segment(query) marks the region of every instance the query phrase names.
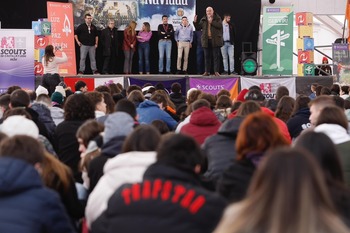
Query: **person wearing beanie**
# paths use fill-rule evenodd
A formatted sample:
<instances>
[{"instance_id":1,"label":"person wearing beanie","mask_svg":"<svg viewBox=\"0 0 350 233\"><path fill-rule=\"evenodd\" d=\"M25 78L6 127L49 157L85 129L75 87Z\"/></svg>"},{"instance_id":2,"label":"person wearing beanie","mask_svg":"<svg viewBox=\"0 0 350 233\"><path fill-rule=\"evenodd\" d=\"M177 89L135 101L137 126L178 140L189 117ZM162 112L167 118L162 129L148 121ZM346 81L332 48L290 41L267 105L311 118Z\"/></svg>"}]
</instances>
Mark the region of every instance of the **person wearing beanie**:
<instances>
[{"instance_id":1,"label":"person wearing beanie","mask_svg":"<svg viewBox=\"0 0 350 233\"><path fill-rule=\"evenodd\" d=\"M65 96L66 98L66 92L63 86L56 86L55 91L56 92L58 92L62 94L64 98Z\"/></svg>"},{"instance_id":2,"label":"person wearing beanie","mask_svg":"<svg viewBox=\"0 0 350 233\"><path fill-rule=\"evenodd\" d=\"M133 118L127 113L123 112L115 112L108 116L105 122L105 129L103 139L103 144L101 150L101 155L93 159L90 163L88 170L88 174L90 181L90 185L89 189L90 193L94 188L103 174L103 168L108 159L112 158L119 154L125 139L134 129L135 122Z\"/></svg>"},{"instance_id":3,"label":"person wearing beanie","mask_svg":"<svg viewBox=\"0 0 350 233\"><path fill-rule=\"evenodd\" d=\"M37 97L42 94L48 95L49 93L47 89L41 85L39 85L36 90L35 92Z\"/></svg>"},{"instance_id":4,"label":"person wearing beanie","mask_svg":"<svg viewBox=\"0 0 350 233\"><path fill-rule=\"evenodd\" d=\"M37 139L39 136L39 130L37 126L33 121L28 119L24 116L20 115L15 115L9 117L5 120L1 126L0 131L10 137L14 136L15 135L25 135L30 136Z\"/></svg>"},{"instance_id":5,"label":"person wearing beanie","mask_svg":"<svg viewBox=\"0 0 350 233\"><path fill-rule=\"evenodd\" d=\"M328 65L329 61L328 63L328 59L327 57L323 57L322 61L322 65L317 67L318 72L319 70L319 75L324 76L328 76L332 75L332 70L330 65Z\"/></svg>"},{"instance_id":6,"label":"person wearing beanie","mask_svg":"<svg viewBox=\"0 0 350 233\"><path fill-rule=\"evenodd\" d=\"M60 123L64 121L64 111L62 108L64 100L64 96L59 92L54 92L51 97L52 103L52 107L50 107L50 110L51 116L56 126Z\"/></svg>"}]
</instances>

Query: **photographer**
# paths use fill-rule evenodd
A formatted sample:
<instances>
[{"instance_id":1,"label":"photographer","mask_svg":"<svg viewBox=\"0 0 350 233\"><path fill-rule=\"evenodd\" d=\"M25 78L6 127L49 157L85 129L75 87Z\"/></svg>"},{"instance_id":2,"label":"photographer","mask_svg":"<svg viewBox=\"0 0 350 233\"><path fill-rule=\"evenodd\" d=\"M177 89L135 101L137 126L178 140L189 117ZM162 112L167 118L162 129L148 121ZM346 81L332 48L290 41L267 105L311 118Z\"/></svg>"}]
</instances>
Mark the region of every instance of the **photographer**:
<instances>
[{"instance_id":1,"label":"photographer","mask_svg":"<svg viewBox=\"0 0 350 233\"><path fill-rule=\"evenodd\" d=\"M45 49L45 54L43 58L42 57L42 62L44 69L44 73L42 81L42 86L48 89L49 95L50 96L55 91L55 87L60 83L59 68L59 64L67 62L68 59L66 53L62 51L62 57L56 57L54 52L54 48L52 45L48 45ZM58 47L57 47L55 48L56 52L62 48Z\"/></svg>"}]
</instances>

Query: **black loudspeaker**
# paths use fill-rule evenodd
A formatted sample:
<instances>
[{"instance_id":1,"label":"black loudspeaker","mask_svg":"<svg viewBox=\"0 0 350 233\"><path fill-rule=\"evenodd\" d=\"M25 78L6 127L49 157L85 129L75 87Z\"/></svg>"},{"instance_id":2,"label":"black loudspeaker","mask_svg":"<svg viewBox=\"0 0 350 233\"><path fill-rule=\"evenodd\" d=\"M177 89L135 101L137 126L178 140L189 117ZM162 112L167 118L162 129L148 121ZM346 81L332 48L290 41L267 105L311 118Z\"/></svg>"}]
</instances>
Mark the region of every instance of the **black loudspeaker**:
<instances>
[{"instance_id":1,"label":"black loudspeaker","mask_svg":"<svg viewBox=\"0 0 350 233\"><path fill-rule=\"evenodd\" d=\"M256 75L257 70L258 68L257 57L257 53L255 52L242 52L241 59L241 74L244 75Z\"/></svg>"}]
</instances>

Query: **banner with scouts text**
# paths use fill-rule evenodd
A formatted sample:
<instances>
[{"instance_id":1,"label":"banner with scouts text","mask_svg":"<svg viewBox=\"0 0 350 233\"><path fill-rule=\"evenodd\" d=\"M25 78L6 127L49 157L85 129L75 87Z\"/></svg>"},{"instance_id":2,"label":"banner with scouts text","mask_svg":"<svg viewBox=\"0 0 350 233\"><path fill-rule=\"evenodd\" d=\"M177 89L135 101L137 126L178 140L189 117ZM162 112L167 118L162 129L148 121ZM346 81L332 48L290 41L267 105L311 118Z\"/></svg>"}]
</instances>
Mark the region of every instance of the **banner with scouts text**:
<instances>
[{"instance_id":1,"label":"banner with scouts text","mask_svg":"<svg viewBox=\"0 0 350 233\"><path fill-rule=\"evenodd\" d=\"M8 87L13 85L17 85L23 88L33 90L35 85L34 74L34 34L33 30L23 29L0 29L0 93L5 92Z\"/></svg>"},{"instance_id":2,"label":"banner with scouts text","mask_svg":"<svg viewBox=\"0 0 350 233\"><path fill-rule=\"evenodd\" d=\"M190 22L192 22L195 15L196 4L196 0L68 0L74 5L74 26L76 27L80 24L85 22L84 17L85 13L90 13L93 17L93 24L100 30L104 29L107 25L108 19L115 19L115 25L119 30L123 30L132 20L137 22L137 30L141 29L143 22L150 22L152 32L157 30L158 25L162 23L162 15L168 15L168 23L172 24L176 28L181 22L182 16L187 16Z\"/></svg>"},{"instance_id":3,"label":"banner with scouts text","mask_svg":"<svg viewBox=\"0 0 350 233\"><path fill-rule=\"evenodd\" d=\"M250 87L255 85L260 87L262 93L265 97L267 99L274 99L276 96L276 92L278 88L278 87L283 86L287 87L289 91L289 96L296 98L296 81L295 77L282 78L270 79L260 79L262 78L257 79L241 77L241 89L249 89Z\"/></svg>"},{"instance_id":4,"label":"banner with scouts text","mask_svg":"<svg viewBox=\"0 0 350 233\"><path fill-rule=\"evenodd\" d=\"M71 75L76 75L76 58L75 49L74 34L73 11L73 5L70 3L47 2L47 7L48 21L51 22L51 44L55 47L60 47L66 54L69 60L65 63L59 65L59 73L62 75L70 74ZM61 56L61 52L57 52L56 56Z\"/></svg>"},{"instance_id":5,"label":"banner with scouts text","mask_svg":"<svg viewBox=\"0 0 350 233\"><path fill-rule=\"evenodd\" d=\"M199 90L215 95L221 90L225 89L229 91L231 94L231 99L235 99L238 95L238 87L239 81L238 83L239 78L218 79L217 79L190 78L189 83L190 81L190 88L196 88Z\"/></svg>"},{"instance_id":6,"label":"banner with scouts text","mask_svg":"<svg viewBox=\"0 0 350 233\"><path fill-rule=\"evenodd\" d=\"M273 7L267 6L263 8L263 32L262 59L262 71L263 75L292 75L293 71L293 7Z\"/></svg>"}]
</instances>

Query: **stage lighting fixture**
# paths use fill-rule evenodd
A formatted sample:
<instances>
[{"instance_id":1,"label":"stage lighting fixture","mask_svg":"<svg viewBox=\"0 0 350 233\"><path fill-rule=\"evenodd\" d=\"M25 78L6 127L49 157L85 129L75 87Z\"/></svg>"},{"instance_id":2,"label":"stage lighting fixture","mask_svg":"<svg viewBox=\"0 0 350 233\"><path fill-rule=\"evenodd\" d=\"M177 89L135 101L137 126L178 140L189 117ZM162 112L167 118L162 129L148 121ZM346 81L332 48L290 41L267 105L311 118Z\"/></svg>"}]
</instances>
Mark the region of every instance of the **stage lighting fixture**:
<instances>
[{"instance_id":1,"label":"stage lighting fixture","mask_svg":"<svg viewBox=\"0 0 350 233\"><path fill-rule=\"evenodd\" d=\"M242 65L241 73L244 75L256 75L257 70L258 68L257 57L257 53L255 52L243 52L241 56L241 67Z\"/></svg>"}]
</instances>

